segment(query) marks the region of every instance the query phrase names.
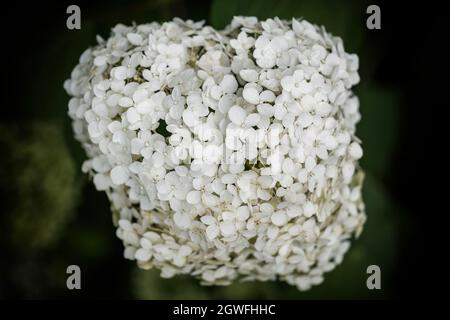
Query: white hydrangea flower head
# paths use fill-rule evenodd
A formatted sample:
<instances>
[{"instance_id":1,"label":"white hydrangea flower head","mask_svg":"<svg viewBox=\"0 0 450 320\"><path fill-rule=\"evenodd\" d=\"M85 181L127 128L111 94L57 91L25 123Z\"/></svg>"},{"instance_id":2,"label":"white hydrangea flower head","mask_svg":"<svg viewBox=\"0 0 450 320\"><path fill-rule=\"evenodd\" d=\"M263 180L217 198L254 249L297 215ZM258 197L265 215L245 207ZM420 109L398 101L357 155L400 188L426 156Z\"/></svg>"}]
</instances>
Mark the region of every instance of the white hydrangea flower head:
<instances>
[{"instance_id":1,"label":"white hydrangea flower head","mask_svg":"<svg viewBox=\"0 0 450 320\"><path fill-rule=\"evenodd\" d=\"M190 274L208 285L226 285L235 280L283 280L304 290L323 282L323 275L341 262L352 238L359 235L365 220L364 206L361 195L362 172L358 164L363 152L355 131L360 118L358 99L350 89L359 82L357 55L345 53L341 39L304 20L283 21L277 18L259 21L254 17L235 17L229 26L220 32L200 22L174 20L163 24L155 23L131 26L117 25L107 40L99 38L96 46L85 51L64 86L70 96L69 111L76 139L81 142L89 157L82 169L92 176L96 188L106 192L116 217L117 235L124 243L124 256L145 269L157 267L164 278L178 274Z\"/></svg>"}]
</instances>

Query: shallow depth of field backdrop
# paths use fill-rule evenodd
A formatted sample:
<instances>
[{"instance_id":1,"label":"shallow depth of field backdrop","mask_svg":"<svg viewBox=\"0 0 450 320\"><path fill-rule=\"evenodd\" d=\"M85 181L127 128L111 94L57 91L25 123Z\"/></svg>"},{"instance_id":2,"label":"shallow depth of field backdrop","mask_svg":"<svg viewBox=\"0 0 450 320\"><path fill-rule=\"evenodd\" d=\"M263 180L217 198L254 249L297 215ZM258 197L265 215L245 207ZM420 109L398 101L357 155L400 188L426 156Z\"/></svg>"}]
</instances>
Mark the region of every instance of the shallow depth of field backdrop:
<instances>
[{"instance_id":1,"label":"shallow depth of field backdrop","mask_svg":"<svg viewBox=\"0 0 450 320\"><path fill-rule=\"evenodd\" d=\"M419 67L424 59L419 51L412 51L406 57L402 52L413 39L407 26L399 22L402 12L386 4L381 6L382 30L366 29L367 1L283 0L278 1L238 0L149 0L145 1L103 0L92 2L74 2L81 6L81 30L66 29L66 8L70 3L63 3L22 7L17 4L5 15L11 16L1 23L26 23L26 31L6 29L2 47L7 59L2 59L3 76L8 79L2 99L2 114L0 125L1 166L0 171L2 201L1 220L0 298L137 298L144 299L275 298L301 299L320 298L390 298L412 294L408 289L408 275L414 272L421 251L420 226L414 210L414 195L405 193L408 161L414 138L408 135L413 131L412 123L415 85L413 79L426 78L428 70ZM110 28L119 22L127 24L169 20L174 17L203 21L219 29L231 21L232 15L254 15L259 18L278 17L282 18L303 17L313 23L325 26L328 31L342 37L347 51L359 54L361 83L354 89L360 100L362 119L356 132L363 142L364 156L360 164L366 171L364 194L368 219L362 236L355 242L340 266L326 275L324 283L306 292L300 292L294 287L276 282L235 284L228 287L203 287L190 277L176 277L170 280L160 279L157 270L143 271L122 257L122 242L116 238L106 194L97 191L80 169L85 154L73 137L67 112L68 97L62 86L83 51L95 42L95 35L108 36ZM82 272L82 290L66 290L66 267L71 264L80 265ZM380 265L382 273L382 289L371 291L366 288L366 267L372 264ZM414 35L426 38L430 27L417 29Z\"/></svg>"}]
</instances>

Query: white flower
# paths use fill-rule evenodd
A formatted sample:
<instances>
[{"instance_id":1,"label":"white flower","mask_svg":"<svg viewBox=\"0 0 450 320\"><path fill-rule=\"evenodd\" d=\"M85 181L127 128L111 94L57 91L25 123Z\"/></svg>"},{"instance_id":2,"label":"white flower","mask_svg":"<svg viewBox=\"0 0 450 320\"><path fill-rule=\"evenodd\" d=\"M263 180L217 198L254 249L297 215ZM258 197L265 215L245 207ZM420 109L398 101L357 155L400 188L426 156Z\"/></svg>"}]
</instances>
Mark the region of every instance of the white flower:
<instances>
[{"instance_id":1,"label":"white flower","mask_svg":"<svg viewBox=\"0 0 450 320\"><path fill-rule=\"evenodd\" d=\"M243 97L248 103L255 104L255 105L259 103L260 100L259 93L258 89L254 86L250 84L249 84L247 85L246 85L242 93Z\"/></svg>"},{"instance_id":2,"label":"white flower","mask_svg":"<svg viewBox=\"0 0 450 320\"><path fill-rule=\"evenodd\" d=\"M356 142L352 142L349 147L349 154L353 159L357 160L361 158L363 153L361 146Z\"/></svg>"},{"instance_id":3,"label":"white flower","mask_svg":"<svg viewBox=\"0 0 450 320\"><path fill-rule=\"evenodd\" d=\"M296 70L292 76L287 76L281 79L281 85L284 90L291 93L294 98L299 98L303 95L310 93L312 90L313 86L305 79L303 70Z\"/></svg>"},{"instance_id":4,"label":"white flower","mask_svg":"<svg viewBox=\"0 0 450 320\"><path fill-rule=\"evenodd\" d=\"M288 41L282 37L274 37L270 40L266 35L262 35L256 39L255 44L255 49L253 53L254 58L256 59L256 63L262 68L269 69L275 66L282 53L287 53L287 50L289 47Z\"/></svg>"},{"instance_id":5,"label":"white flower","mask_svg":"<svg viewBox=\"0 0 450 320\"><path fill-rule=\"evenodd\" d=\"M177 19L163 24L153 23L133 26L117 25L109 38L84 52L64 87L70 96L69 111L76 139L82 143L88 157L81 169L91 175L96 189L105 191L117 216L117 237L123 241L125 258L133 260L143 269L159 268L163 277L189 273L208 284L228 284L235 279L262 280L280 279L305 290L322 282L324 274L341 262L350 245L349 238L360 233L365 220L364 207L361 196L362 174L358 161L364 154L356 134L356 125L360 119L358 99L350 90L359 81L357 56L345 53L341 40L305 20L287 22L277 18L260 21L254 17L236 17L222 32L198 23Z\"/></svg>"},{"instance_id":6,"label":"white flower","mask_svg":"<svg viewBox=\"0 0 450 320\"><path fill-rule=\"evenodd\" d=\"M187 229L191 224L191 218L187 213L183 212L175 212L173 219L174 219L175 225L181 229Z\"/></svg>"},{"instance_id":7,"label":"white flower","mask_svg":"<svg viewBox=\"0 0 450 320\"><path fill-rule=\"evenodd\" d=\"M288 221L288 217L284 211L278 211L274 213L273 213L271 217L271 220L273 224L280 227L280 226L284 226Z\"/></svg>"},{"instance_id":8,"label":"white flower","mask_svg":"<svg viewBox=\"0 0 450 320\"><path fill-rule=\"evenodd\" d=\"M236 227L234 223L231 221L225 221L220 223L220 230L221 232L224 237L229 237L234 235L236 231Z\"/></svg>"},{"instance_id":9,"label":"white flower","mask_svg":"<svg viewBox=\"0 0 450 320\"><path fill-rule=\"evenodd\" d=\"M237 39L231 39L230 42L230 46L235 50L237 55L247 55L248 50L253 46L255 42L254 38L250 37L244 32L243 31L238 35Z\"/></svg>"},{"instance_id":10,"label":"white flower","mask_svg":"<svg viewBox=\"0 0 450 320\"><path fill-rule=\"evenodd\" d=\"M115 166L111 171L111 179L114 184L119 185L123 184L128 180L129 176L129 174L127 168L123 166Z\"/></svg>"},{"instance_id":11,"label":"white flower","mask_svg":"<svg viewBox=\"0 0 450 320\"><path fill-rule=\"evenodd\" d=\"M240 69L239 75L240 75L242 79L248 82L256 82L258 79L259 74L258 73L256 70L252 69L242 69L241 71Z\"/></svg>"},{"instance_id":12,"label":"white flower","mask_svg":"<svg viewBox=\"0 0 450 320\"><path fill-rule=\"evenodd\" d=\"M245 121L246 117L246 111L241 107L236 105L236 106L231 107L228 112L228 116L231 122L232 122L237 125L240 125Z\"/></svg>"},{"instance_id":13,"label":"white flower","mask_svg":"<svg viewBox=\"0 0 450 320\"><path fill-rule=\"evenodd\" d=\"M184 200L189 190L186 187L185 183L182 182L178 174L174 171L171 171L166 174L164 178L156 183L156 187L158 198L161 200L168 201L174 198L180 200Z\"/></svg>"}]
</instances>

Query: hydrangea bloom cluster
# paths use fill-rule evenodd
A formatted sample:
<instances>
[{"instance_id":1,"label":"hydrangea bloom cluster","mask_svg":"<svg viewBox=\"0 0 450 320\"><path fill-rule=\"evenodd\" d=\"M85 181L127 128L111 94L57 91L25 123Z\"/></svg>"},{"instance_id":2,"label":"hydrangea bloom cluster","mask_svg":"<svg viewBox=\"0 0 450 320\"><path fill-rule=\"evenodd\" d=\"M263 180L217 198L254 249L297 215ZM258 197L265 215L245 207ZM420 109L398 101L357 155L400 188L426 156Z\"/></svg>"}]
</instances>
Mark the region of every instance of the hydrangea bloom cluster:
<instances>
[{"instance_id":1,"label":"hydrangea bloom cluster","mask_svg":"<svg viewBox=\"0 0 450 320\"><path fill-rule=\"evenodd\" d=\"M345 52L341 39L304 20L283 21L277 18L260 21L253 17L235 17L223 31L202 24L178 19L162 24L154 23L131 26L117 25L108 39L98 38L98 45L84 52L64 87L71 97L69 111L76 137L82 144L89 158L82 168L91 175L96 188L106 192L116 215L117 235L124 243L124 257L136 261L141 268L160 268L162 277L171 277L177 274L189 274L201 279L203 284L228 284L235 279L264 281L280 279L305 290L323 281L323 274L341 262L352 237L359 234L365 221L364 206L361 197L362 172L357 164L363 152L354 130L360 118L358 98L352 94L351 87L358 83L358 56Z\"/></svg>"}]
</instances>

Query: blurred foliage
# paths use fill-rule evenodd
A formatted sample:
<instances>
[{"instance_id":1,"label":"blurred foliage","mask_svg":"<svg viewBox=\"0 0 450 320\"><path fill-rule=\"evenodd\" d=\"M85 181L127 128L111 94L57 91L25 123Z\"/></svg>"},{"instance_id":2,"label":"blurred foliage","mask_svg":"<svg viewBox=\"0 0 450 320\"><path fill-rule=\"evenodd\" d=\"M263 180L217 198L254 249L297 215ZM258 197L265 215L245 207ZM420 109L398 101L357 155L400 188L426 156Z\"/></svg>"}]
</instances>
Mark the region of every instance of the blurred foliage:
<instances>
[{"instance_id":1,"label":"blurred foliage","mask_svg":"<svg viewBox=\"0 0 450 320\"><path fill-rule=\"evenodd\" d=\"M8 199L6 208L2 212L1 236L8 238L6 251L9 265L0 265L4 283L0 285L0 296L31 297L99 297L153 299L229 299L264 298L281 299L346 298L386 298L395 294L392 279L403 236L401 225L405 223L405 214L390 195L386 184L387 178L393 175L392 161L399 146L399 133L401 122L399 105L403 103L399 89L388 87L373 77L380 68L383 37L367 33L365 22L367 1L348 1L344 3L328 0L218 0L208 1L168 0L140 1L110 0L82 4L82 31L68 31L65 27L65 8L63 4L55 14L60 18L49 27L41 26L47 32L35 31L42 38L32 52L22 52L26 59L20 59L20 82L30 84L21 88L20 102L14 110L16 122L0 124L0 140L3 162L0 168L2 194ZM327 31L343 38L347 51L357 53L360 58L361 84L354 89L360 99L362 118L356 135L363 141L364 155L360 165L367 171L363 190L368 219L361 237L356 240L340 266L326 275L324 283L306 292L300 292L294 287L278 282L255 283L236 283L227 287L203 287L196 280L186 276L169 279L160 279L158 270L143 271L123 258L121 241L116 239L108 201L104 193L97 192L80 170L85 155L80 146L74 139L67 113L68 97L62 87L63 81L69 76L81 53L89 46L95 44L95 35L108 36L110 28L119 22L129 24L168 20L176 16L186 19L203 20L219 29L229 23L233 15L254 15L260 18L278 17L286 19L303 17L314 23L326 26ZM83 288L81 292L69 292L65 287L65 268L70 264L79 264L82 270ZM378 264L382 270L382 291L369 291L366 287L366 267L372 264Z\"/></svg>"},{"instance_id":2,"label":"blurred foliage","mask_svg":"<svg viewBox=\"0 0 450 320\"><path fill-rule=\"evenodd\" d=\"M57 241L69 219L72 218L78 194L79 181L77 183L75 174L76 170L74 162L64 142L61 127L50 123L38 122L19 126L14 126L7 124L0 124L0 146L7 158L0 172L2 184L2 194L13 203L8 203L9 213L4 222L8 227L8 235L13 246L25 250L34 250L47 247L53 244Z\"/></svg>"},{"instance_id":3,"label":"blurred foliage","mask_svg":"<svg viewBox=\"0 0 450 320\"><path fill-rule=\"evenodd\" d=\"M362 117L357 129L357 134L363 143L364 155L360 163L363 168L378 177L382 177L390 171L394 158L395 149L398 145L399 132L400 112L399 106L401 99L398 93L369 83L363 83L354 91L360 100L360 110Z\"/></svg>"},{"instance_id":4,"label":"blurred foliage","mask_svg":"<svg viewBox=\"0 0 450 320\"><path fill-rule=\"evenodd\" d=\"M48 252L57 249L60 242L67 235L66 228L74 218L80 192L81 182L76 174L78 170L66 144L61 124L49 121L25 121L18 124L0 123L0 145L3 161L0 171L0 191L2 195L4 210L1 215L2 263L1 275L14 288L7 291L10 296L18 292L20 297L25 298L41 297L49 294L49 288L57 287L59 280L64 277L65 263L59 258L48 260ZM0 297L5 294L0 285ZM62 277L54 277L59 273Z\"/></svg>"}]
</instances>

